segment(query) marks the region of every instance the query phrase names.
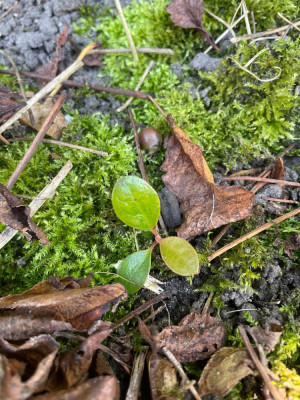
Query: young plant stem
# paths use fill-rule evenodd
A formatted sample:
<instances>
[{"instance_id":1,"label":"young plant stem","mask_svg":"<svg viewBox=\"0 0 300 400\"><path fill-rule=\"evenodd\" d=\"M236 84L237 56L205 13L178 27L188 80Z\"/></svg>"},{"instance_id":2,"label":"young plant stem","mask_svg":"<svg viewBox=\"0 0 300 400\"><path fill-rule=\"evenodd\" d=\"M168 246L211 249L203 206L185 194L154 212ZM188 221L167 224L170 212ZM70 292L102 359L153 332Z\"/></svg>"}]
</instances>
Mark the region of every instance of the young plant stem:
<instances>
[{"instance_id":1,"label":"young plant stem","mask_svg":"<svg viewBox=\"0 0 300 400\"><path fill-rule=\"evenodd\" d=\"M244 328L240 325L238 328L241 336L249 354L252 360L260 374L262 378L269 390L274 400L283 400L285 399L280 393L275 385L273 385L271 380L269 376L266 371L266 369L261 363L252 346Z\"/></svg>"},{"instance_id":2,"label":"young plant stem","mask_svg":"<svg viewBox=\"0 0 300 400\"><path fill-rule=\"evenodd\" d=\"M288 186L291 186L300 187L300 183L287 181L285 180L280 180L268 178L254 177L248 176L245 176L241 177L228 177L220 178L221 180L226 181L230 181L239 180L243 181L244 180L261 182L268 183L280 184Z\"/></svg>"},{"instance_id":3,"label":"young plant stem","mask_svg":"<svg viewBox=\"0 0 300 400\"><path fill-rule=\"evenodd\" d=\"M61 108L67 97L66 93L64 91L59 97L53 108L44 122L40 130L34 139L28 150L24 156L7 182L6 187L11 190L16 181L25 168L37 149L51 125Z\"/></svg>"},{"instance_id":4,"label":"young plant stem","mask_svg":"<svg viewBox=\"0 0 300 400\"><path fill-rule=\"evenodd\" d=\"M280 223L285 220L294 216L300 213L300 208L298 208L286 214L275 219L274 220L263 225L244 235L230 243L219 249L215 252L209 257L208 256L208 261L210 262L217 257L234 247L248 239L249 239L255 236L265 230L271 227Z\"/></svg>"},{"instance_id":5,"label":"young plant stem","mask_svg":"<svg viewBox=\"0 0 300 400\"><path fill-rule=\"evenodd\" d=\"M68 86L81 88L83 87L87 87L91 90L102 92L113 93L111 94L118 95L131 96L137 98L143 99L144 100L148 100L148 94L143 92L123 89L113 88L85 83L70 80L66 80L62 82L63 85ZM48 76L43 76L37 73L23 71L19 71L20 75L31 78L51 81L53 79ZM15 75L15 71L7 70L0 69L0 74Z\"/></svg>"}]
</instances>

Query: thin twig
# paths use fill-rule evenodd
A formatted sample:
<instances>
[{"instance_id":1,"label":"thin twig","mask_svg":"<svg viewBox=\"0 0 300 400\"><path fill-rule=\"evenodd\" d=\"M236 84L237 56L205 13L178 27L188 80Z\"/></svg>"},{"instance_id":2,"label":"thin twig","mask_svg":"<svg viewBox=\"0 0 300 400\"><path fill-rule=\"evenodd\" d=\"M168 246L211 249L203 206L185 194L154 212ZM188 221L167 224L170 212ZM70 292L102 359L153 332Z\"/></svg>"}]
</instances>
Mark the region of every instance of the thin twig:
<instances>
[{"instance_id":1,"label":"thin twig","mask_svg":"<svg viewBox=\"0 0 300 400\"><path fill-rule=\"evenodd\" d=\"M16 1L13 5L0 16L0 21L1 21L17 6L18 2Z\"/></svg>"},{"instance_id":2,"label":"thin twig","mask_svg":"<svg viewBox=\"0 0 300 400\"><path fill-rule=\"evenodd\" d=\"M296 24L285 17L279 12L277 13L279 17L283 19L284 21L288 23L294 28L298 31L300 32L300 30Z\"/></svg>"},{"instance_id":3,"label":"thin twig","mask_svg":"<svg viewBox=\"0 0 300 400\"><path fill-rule=\"evenodd\" d=\"M137 53L152 54L173 55L176 53L171 49L165 48L136 48ZM88 54L103 54L122 53L131 53L132 51L131 49L123 48L118 48L114 49L97 49L93 50Z\"/></svg>"},{"instance_id":4,"label":"thin twig","mask_svg":"<svg viewBox=\"0 0 300 400\"><path fill-rule=\"evenodd\" d=\"M270 391L272 395L274 400L285 400L285 399L280 393L278 390L277 386L274 385L271 380L265 369L261 363L259 359L251 345L250 341L243 327L239 326L238 328L245 345L250 356L257 369L261 375L262 378L265 383Z\"/></svg>"},{"instance_id":5,"label":"thin twig","mask_svg":"<svg viewBox=\"0 0 300 400\"><path fill-rule=\"evenodd\" d=\"M211 292L208 297L201 312L201 314L207 314L208 311L210 306L215 293L213 292Z\"/></svg>"},{"instance_id":6,"label":"thin twig","mask_svg":"<svg viewBox=\"0 0 300 400\"><path fill-rule=\"evenodd\" d=\"M153 103L158 110L164 117L164 118L168 120L168 117L166 113L165 115L165 113L155 100L153 99L151 95L148 95L148 99Z\"/></svg>"},{"instance_id":7,"label":"thin twig","mask_svg":"<svg viewBox=\"0 0 300 400\"><path fill-rule=\"evenodd\" d=\"M0 127L0 141L2 137L1 134L15 122L27 111L36 103L49 93L52 89L56 87L58 83L62 82L84 65L83 61L76 61L72 64L65 70L45 86L29 100L28 100L27 104L3 124ZM9 145L9 143L5 138L5 143Z\"/></svg>"},{"instance_id":8,"label":"thin twig","mask_svg":"<svg viewBox=\"0 0 300 400\"><path fill-rule=\"evenodd\" d=\"M61 169L58 174L54 177L50 183L44 187L44 188L37 196L29 205L30 209L30 216L32 217L40 207L44 204L46 200L54 195L57 188L73 167L72 162L69 160ZM0 234L0 249L4 247L19 231L8 227Z\"/></svg>"},{"instance_id":9,"label":"thin twig","mask_svg":"<svg viewBox=\"0 0 300 400\"><path fill-rule=\"evenodd\" d=\"M50 139L43 139L42 142L56 145L64 146L66 147L75 149L88 152L102 156L107 156L111 155L109 154L108 153L81 146L68 143ZM11 142L15 142L32 141L35 139L33 138L13 138L15 139L10 139L7 141Z\"/></svg>"},{"instance_id":10,"label":"thin twig","mask_svg":"<svg viewBox=\"0 0 300 400\"><path fill-rule=\"evenodd\" d=\"M117 95L121 95L130 96L146 100L148 100L148 94L143 92L130 90L122 89L107 87L99 85L94 85L86 83L83 83L71 80L66 80L62 82L65 86L78 87L87 87L92 90L97 91L111 93ZM38 73L22 71L18 71L21 75L26 77L45 80L50 82L52 78L49 78L49 76L42 76ZM0 74L16 75L13 71L0 69Z\"/></svg>"},{"instance_id":11,"label":"thin twig","mask_svg":"<svg viewBox=\"0 0 300 400\"><path fill-rule=\"evenodd\" d=\"M290 24L288 25L282 26L278 28L271 29L261 32L255 33L251 35L249 35L247 34L231 38L230 41L233 43L237 43L242 40L249 40L259 38L263 36L268 36L272 34L282 32L289 28ZM300 25L300 21L296 22L294 24L296 27Z\"/></svg>"},{"instance_id":12,"label":"thin twig","mask_svg":"<svg viewBox=\"0 0 300 400\"><path fill-rule=\"evenodd\" d=\"M146 356L149 348L145 346L142 349L138 354L136 354L133 362L132 373L130 379L130 381L125 400L138 400L140 394L140 390L145 363Z\"/></svg>"},{"instance_id":13,"label":"thin twig","mask_svg":"<svg viewBox=\"0 0 300 400\"><path fill-rule=\"evenodd\" d=\"M242 176L244 177L227 177L219 178L224 181L228 181L241 180L241 181L245 180L250 181L254 181L268 183L280 184L288 186L291 186L300 187L300 183L296 182L292 182L284 180L280 180L268 178L256 177L246 176Z\"/></svg>"},{"instance_id":14,"label":"thin twig","mask_svg":"<svg viewBox=\"0 0 300 400\"><path fill-rule=\"evenodd\" d=\"M155 63L152 59L146 68L142 76L137 84L135 88L135 91L138 91L149 73L151 69L155 66ZM130 97L122 106L117 109L117 112L119 112L123 111L129 106L133 99L133 97Z\"/></svg>"},{"instance_id":15,"label":"thin twig","mask_svg":"<svg viewBox=\"0 0 300 400\"><path fill-rule=\"evenodd\" d=\"M23 171L34 154L37 148L41 142L61 108L67 97L66 93L63 92L59 97L53 108L44 122L40 130L34 139L32 143L24 156L7 182L6 186L10 191L14 184L22 172Z\"/></svg>"},{"instance_id":16,"label":"thin twig","mask_svg":"<svg viewBox=\"0 0 300 400\"><path fill-rule=\"evenodd\" d=\"M246 30L247 30L247 34L252 34L250 25L249 21L248 16L249 11L248 10L246 4L244 0L242 0L241 5L242 3L243 12L245 20Z\"/></svg>"},{"instance_id":17,"label":"thin twig","mask_svg":"<svg viewBox=\"0 0 300 400\"><path fill-rule=\"evenodd\" d=\"M227 27L227 28L234 38L235 36L236 38L236 35L233 29L231 28L233 27L224 20L218 16L211 12L211 11L204 7L205 8L203 8L205 12L206 12L214 18L220 22Z\"/></svg>"},{"instance_id":18,"label":"thin twig","mask_svg":"<svg viewBox=\"0 0 300 400\"><path fill-rule=\"evenodd\" d=\"M263 196L262 197L263 200L272 201L284 203L287 203L294 204L298 202L291 200L280 199L274 198Z\"/></svg>"},{"instance_id":19,"label":"thin twig","mask_svg":"<svg viewBox=\"0 0 300 400\"><path fill-rule=\"evenodd\" d=\"M256 34L256 25L254 13L252 10L251 13L252 25L253 33Z\"/></svg>"},{"instance_id":20,"label":"thin twig","mask_svg":"<svg viewBox=\"0 0 300 400\"><path fill-rule=\"evenodd\" d=\"M133 39L129 29L124 15L123 12L121 4L119 0L115 0L115 4L125 31L133 56L134 60L138 63L139 59L137 51L135 47Z\"/></svg>"},{"instance_id":21,"label":"thin twig","mask_svg":"<svg viewBox=\"0 0 300 400\"><path fill-rule=\"evenodd\" d=\"M280 223L285 220L294 216L300 213L300 208L298 208L277 218L272 221L265 224L244 235L219 249L215 252L209 257L208 256L208 261L210 262L217 257L224 253L230 249L251 238L255 236L265 230L271 227Z\"/></svg>"},{"instance_id":22,"label":"thin twig","mask_svg":"<svg viewBox=\"0 0 300 400\"><path fill-rule=\"evenodd\" d=\"M181 365L171 351L169 350L165 347L163 347L162 351L173 365L178 372L184 384L185 384L190 381L189 380L186 374ZM189 389L193 396L196 400L201 400L201 398L194 386L190 386Z\"/></svg>"},{"instance_id":23,"label":"thin twig","mask_svg":"<svg viewBox=\"0 0 300 400\"><path fill-rule=\"evenodd\" d=\"M250 174L256 173L260 171L260 169L256 168L251 168L253 169L243 170L239 171L234 173L230 175L230 177L241 176L242 176Z\"/></svg>"}]
</instances>

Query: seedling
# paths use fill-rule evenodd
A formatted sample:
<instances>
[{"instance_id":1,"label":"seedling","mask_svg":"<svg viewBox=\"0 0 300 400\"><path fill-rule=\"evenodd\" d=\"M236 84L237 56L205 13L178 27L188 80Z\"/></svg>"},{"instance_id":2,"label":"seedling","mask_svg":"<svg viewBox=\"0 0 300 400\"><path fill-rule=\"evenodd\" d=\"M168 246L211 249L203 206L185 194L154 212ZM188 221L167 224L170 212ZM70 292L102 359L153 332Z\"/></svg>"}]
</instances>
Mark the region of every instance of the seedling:
<instances>
[{"instance_id":1,"label":"seedling","mask_svg":"<svg viewBox=\"0 0 300 400\"><path fill-rule=\"evenodd\" d=\"M115 184L112 195L112 201L114 210L119 219L129 226L140 230L149 231L154 234L155 240L149 249L136 252L130 255L119 263L117 273L121 277L119 280L125 287L130 294L134 293L142 287L146 281L151 267L151 254L154 247L159 245L162 258L168 267L177 274L184 276L189 276L197 274L199 269L199 262L197 253L191 245L184 239L177 237L171 237L161 238L157 230L157 224L160 213L160 201L156 192L147 182L140 178L133 176L119 178Z\"/></svg>"}]
</instances>

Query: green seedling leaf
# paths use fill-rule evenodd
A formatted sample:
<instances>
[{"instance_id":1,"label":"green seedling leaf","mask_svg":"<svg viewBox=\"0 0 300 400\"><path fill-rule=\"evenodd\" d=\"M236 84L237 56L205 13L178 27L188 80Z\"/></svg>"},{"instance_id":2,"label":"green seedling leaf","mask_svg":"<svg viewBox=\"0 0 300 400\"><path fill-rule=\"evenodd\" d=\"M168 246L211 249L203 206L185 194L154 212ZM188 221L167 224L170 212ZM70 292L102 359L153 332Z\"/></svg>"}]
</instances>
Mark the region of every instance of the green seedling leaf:
<instances>
[{"instance_id":1,"label":"green seedling leaf","mask_svg":"<svg viewBox=\"0 0 300 400\"><path fill-rule=\"evenodd\" d=\"M183 276L187 276L194 275L198 273L199 266L199 262L197 254L193 247L185 240L181 238L177 237L167 237L162 239L160 243L159 242L161 255L164 261L169 268L175 273Z\"/></svg>"},{"instance_id":2,"label":"green seedling leaf","mask_svg":"<svg viewBox=\"0 0 300 400\"><path fill-rule=\"evenodd\" d=\"M157 224L160 212L160 203L158 195L150 185L142 179L134 176L121 177L115 184L112 195L112 202L114 210L119 219L129 226L140 230L151 231Z\"/></svg>"},{"instance_id":3,"label":"green seedling leaf","mask_svg":"<svg viewBox=\"0 0 300 400\"><path fill-rule=\"evenodd\" d=\"M129 294L133 294L142 288L149 274L151 263L151 249L146 249L148 250L139 251L132 254L123 260L121 262L118 267L117 274L124 278L124 279L119 278L118 281L125 287Z\"/></svg>"}]
</instances>

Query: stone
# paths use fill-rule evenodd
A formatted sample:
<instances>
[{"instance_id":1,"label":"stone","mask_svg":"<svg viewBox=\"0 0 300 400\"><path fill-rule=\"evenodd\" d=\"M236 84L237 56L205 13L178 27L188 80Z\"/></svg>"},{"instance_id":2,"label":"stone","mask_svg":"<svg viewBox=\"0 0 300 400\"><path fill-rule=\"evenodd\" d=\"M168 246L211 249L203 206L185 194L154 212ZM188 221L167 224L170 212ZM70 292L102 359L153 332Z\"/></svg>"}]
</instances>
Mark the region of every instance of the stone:
<instances>
[{"instance_id":1,"label":"stone","mask_svg":"<svg viewBox=\"0 0 300 400\"><path fill-rule=\"evenodd\" d=\"M161 205L161 213L165 223L166 227L171 229L175 228L180 225L181 225L181 215L180 210L179 203L176 197L175 196L168 188L164 187L158 194L160 199Z\"/></svg>"},{"instance_id":2,"label":"stone","mask_svg":"<svg viewBox=\"0 0 300 400\"><path fill-rule=\"evenodd\" d=\"M210 71L214 71L219 65L222 59L223 58L213 58L208 55L204 53L198 53L193 59L190 64L190 66L194 68L197 71L203 70L208 72Z\"/></svg>"}]
</instances>

